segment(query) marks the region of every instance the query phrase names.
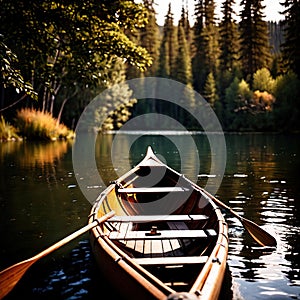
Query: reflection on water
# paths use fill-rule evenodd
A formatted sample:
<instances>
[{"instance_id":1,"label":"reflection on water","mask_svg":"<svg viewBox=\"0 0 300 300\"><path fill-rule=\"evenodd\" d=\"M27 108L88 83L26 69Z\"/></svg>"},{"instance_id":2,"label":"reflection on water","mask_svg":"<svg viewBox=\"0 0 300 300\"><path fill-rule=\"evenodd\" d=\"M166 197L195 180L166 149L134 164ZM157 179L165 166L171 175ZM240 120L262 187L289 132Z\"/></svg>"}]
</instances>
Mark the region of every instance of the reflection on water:
<instances>
[{"instance_id":1,"label":"reflection on water","mask_svg":"<svg viewBox=\"0 0 300 300\"><path fill-rule=\"evenodd\" d=\"M258 247L247 234L240 223L235 218L227 218L230 228L229 266L235 283L239 286L239 300L241 296L245 299L300 299L300 282L299 275L300 271L299 258L299 200L299 188L293 172L300 166L298 136L290 136L286 137L273 135L268 136L260 135L254 136L233 136L227 137L230 156L237 158L228 160L227 171L219 192L219 197L227 202L237 212L260 225L265 229L276 236L279 245L275 251L266 247ZM233 176L238 173L247 176Z\"/></svg>"},{"instance_id":2,"label":"reflection on water","mask_svg":"<svg viewBox=\"0 0 300 300\"><path fill-rule=\"evenodd\" d=\"M299 135L260 135L226 135L227 157L225 174L216 196L241 215L255 222L276 236L279 246L275 249L258 246L244 229L239 221L224 210L229 227L230 240L227 277L225 283L228 296L221 299L300 299L299 231L300 223L299 213L300 205L299 199L300 191L298 176L300 163ZM3 242L0 249L0 269L29 257L86 224L91 205L83 196L76 181L72 167L71 145L62 142L47 144L7 143L0 144L0 167L3 175L0 181L0 217L1 223L0 232ZM100 136L97 141L95 151L98 170L105 184L123 174L142 159L148 145L152 146L163 161L204 187L209 180L217 180L219 175L211 171L212 156L209 144L204 135L184 136L170 136L146 135L137 138L137 134L129 136L123 134L114 139L113 135ZM109 286L96 267L90 249L87 234L34 265L19 285L7 299L14 299L26 296L31 299L97 299L102 296L97 288L111 293ZM97 185L85 187L99 192L105 187ZM114 294L111 299L118 299Z\"/></svg>"},{"instance_id":3,"label":"reflection on water","mask_svg":"<svg viewBox=\"0 0 300 300\"><path fill-rule=\"evenodd\" d=\"M40 167L49 164L54 164L58 160L62 158L62 156L66 154L73 142L72 140L60 140L62 141L48 142L43 143L41 142L12 142L2 143L0 149L0 161L4 160L7 156L13 156L17 157L18 164L22 167L36 166Z\"/></svg>"}]
</instances>

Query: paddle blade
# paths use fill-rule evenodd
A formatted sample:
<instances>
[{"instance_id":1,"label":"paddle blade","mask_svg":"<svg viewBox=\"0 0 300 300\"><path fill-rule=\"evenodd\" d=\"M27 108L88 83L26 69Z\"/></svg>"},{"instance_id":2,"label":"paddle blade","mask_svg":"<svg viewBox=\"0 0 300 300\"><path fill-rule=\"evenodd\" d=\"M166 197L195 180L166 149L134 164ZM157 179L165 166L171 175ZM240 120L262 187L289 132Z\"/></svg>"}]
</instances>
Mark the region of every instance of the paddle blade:
<instances>
[{"instance_id":1,"label":"paddle blade","mask_svg":"<svg viewBox=\"0 0 300 300\"><path fill-rule=\"evenodd\" d=\"M274 247L277 245L277 242L275 238L270 234L255 223L251 221L241 217L240 221L243 223L245 229L246 229L256 242L263 246L267 246Z\"/></svg>"},{"instance_id":2,"label":"paddle blade","mask_svg":"<svg viewBox=\"0 0 300 300\"><path fill-rule=\"evenodd\" d=\"M28 261L24 261L20 263L18 263L0 272L0 299L4 298L14 287L22 277L27 270L35 261L30 259Z\"/></svg>"},{"instance_id":3,"label":"paddle blade","mask_svg":"<svg viewBox=\"0 0 300 300\"><path fill-rule=\"evenodd\" d=\"M41 258L45 256L64 245L84 233L115 215L115 211L112 211L96 220L73 233L69 235L63 239L31 258L18 263L0 272L0 300L4 297L11 291L31 265Z\"/></svg>"}]
</instances>

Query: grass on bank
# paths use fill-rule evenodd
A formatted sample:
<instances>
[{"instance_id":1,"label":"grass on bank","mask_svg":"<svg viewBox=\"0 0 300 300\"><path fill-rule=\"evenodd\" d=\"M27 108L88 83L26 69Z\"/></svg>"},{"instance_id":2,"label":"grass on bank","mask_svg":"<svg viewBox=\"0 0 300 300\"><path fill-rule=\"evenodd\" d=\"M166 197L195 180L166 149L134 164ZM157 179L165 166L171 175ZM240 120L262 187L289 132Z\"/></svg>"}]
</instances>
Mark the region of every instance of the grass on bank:
<instances>
[{"instance_id":1,"label":"grass on bank","mask_svg":"<svg viewBox=\"0 0 300 300\"><path fill-rule=\"evenodd\" d=\"M17 129L9 123L5 121L4 117L1 114L0 125L0 141L6 141L17 140L21 140L21 138L17 133Z\"/></svg>"},{"instance_id":2,"label":"grass on bank","mask_svg":"<svg viewBox=\"0 0 300 300\"><path fill-rule=\"evenodd\" d=\"M23 108L17 112L16 122L16 126L20 135L28 139L42 139L47 140L68 139L74 137L74 132L68 128L63 124L58 123L57 119L53 118L50 113L28 108Z\"/></svg>"},{"instance_id":3,"label":"grass on bank","mask_svg":"<svg viewBox=\"0 0 300 300\"><path fill-rule=\"evenodd\" d=\"M8 135L8 131L10 134L15 133L15 139L20 139L20 137L30 140L50 140L65 139L69 139L74 137L74 132L68 128L63 124L58 123L57 119L53 118L50 113L44 112L38 110L27 108L23 108L17 112L14 127L7 123L2 116L0 131L0 140L10 140L4 137Z\"/></svg>"}]
</instances>

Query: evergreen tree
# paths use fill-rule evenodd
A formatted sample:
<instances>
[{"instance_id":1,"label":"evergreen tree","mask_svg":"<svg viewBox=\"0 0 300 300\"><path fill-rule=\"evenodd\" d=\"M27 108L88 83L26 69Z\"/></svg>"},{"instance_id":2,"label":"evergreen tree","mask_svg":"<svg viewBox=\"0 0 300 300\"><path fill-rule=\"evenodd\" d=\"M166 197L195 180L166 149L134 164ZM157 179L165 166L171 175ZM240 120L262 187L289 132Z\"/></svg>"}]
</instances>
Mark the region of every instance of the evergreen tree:
<instances>
[{"instance_id":1,"label":"evergreen tree","mask_svg":"<svg viewBox=\"0 0 300 300\"><path fill-rule=\"evenodd\" d=\"M239 34L237 25L233 17L235 13L233 9L233 5L235 4L235 0L227 0L223 2L222 9L223 17L219 27L220 35L220 42L219 40L221 52L220 57L220 74L223 78L225 73L229 72L233 78L239 69L239 52L240 48L239 41ZM226 84L221 87L226 87Z\"/></svg>"},{"instance_id":2,"label":"evergreen tree","mask_svg":"<svg viewBox=\"0 0 300 300\"><path fill-rule=\"evenodd\" d=\"M295 72L300 79L300 29L299 31L300 25L300 2L297 0L284 0L286 1L282 4L285 8L284 15L285 13L284 28L285 41L282 45L283 54L284 62L286 62L287 68Z\"/></svg>"},{"instance_id":3,"label":"evergreen tree","mask_svg":"<svg viewBox=\"0 0 300 300\"><path fill-rule=\"evenodd\" d=\"M160 35L159 28L156 22L156 13L154 7L154 0L143 0L143 4L147 11L147 20L146 25L142 27L137 29L138 30L128 32L127 34L131 39L132 41L146 49L148 53L151 57L153 62L151 66L145 70L141 70L135 67L130 64L127 64L127 69L126 73L127 75L127 79L137 78L145 76L155 76L158 68L158 64L160 41Z\"/></svg>"},{"instance_id":4,"label":"evergreen tree","mask_svg":"<svg viewBox=\"0 0 300 300\"><path fill-rule=\"evenodd\" d=\"M216 84L213 73L209 73L204 87L204 97L210 104L212 108L215 108L215 102L216 102L218 98L217 93Z\"/></svg>"},{"instance_id":5,"label":"evergreen tree","mask_svg":"<svg viewBox=\"0 0 300 300\"><path fill-rule=\"evenodd\" d=\"M243 69L244 77L249 79L250 83L253 75L258 69L265 67L270 67L271 58L270 49L269 36L268 32L267 23L263 20L264 16L262 11L266 7L262 5L262 0L242 0L241 2L242 10L240 15L241 19L240 25L241 41L241 54L240 59Z\"/></svg>"},{"instance_id":6,"label":"evergreen tree","mask_svg":"<svg viewBox=\"0 0 300 300\"><path fill-rule=\"evenodd\" d=\"M148 21L145 26L141 28L140 33L140 43L139 45L146 49L150 56L152 57L153 61L152 65L144 72L144 76L155 76L158 66L159 49L160 43L159 29L156 20L155 12L154 7L154 0L144 0L144 5L148 11Z\"/></svg>"},{"instance_id":7,"label":"evergreen tree","mask_svg":"<svg viewBox=\"0 0 300 300\"><path fill-rule=\"evenodd\" d=\"M174 21L173 14L171 8L171 3L169 3L168 13L167 13L163 29L163 35L161 43L159 58L159 65L157 75L162 76L167 73L168 78L174 78L177 71L176 63L177 51L177 31L174 25ZM168 63L167 69L169 70L169 74L161 68L167 63ZM167 58L163 56L165 56L165 50L166 52Z\"/></svg>"},{"instance_id":8,"label":"evergreen tree","mask_svg":"<svg viewBox=\"0 0 300 300\"><path fill-rule=\"evenodd\" d=\"M239 93L239 80L236 76L230 85L225 91L225 99L224 116L224 120L223 125L224 123L225 130L237 130L233 126L236 115L237 101Z\"/></svg>"},{"instance_id":9,"label":"evergreen tree","mask_svg":"<svg viewBox=\"0 0 300 300\"><path fill-rule=\"evenodd\" d=\"M218 29L215 23L215 4L214 0L205 0L204 3L201 0L198 4L197 13L196 22L195 37L195 54L193 63L194 85L195 89L201 92L203 90L206 79L209 73L213 73L215 77L218 71L219 63L219 57L220 53L218 40L219 34Z\"/></svg>"},{"instance_id":10,"label":"evergreen tree","mask_svg":"<svg viewBox=\"0 0 300 300\"><path fill-rule=\"evenodd\" d=\"M194 89L199 92L202 88L203 82L205 79L204 65L204 61L202 58L204 55L204 43L202 33L204 26L204 5L203 0L199 0L195 5L195 21L193 35L193 45L194 51L192 61L193 84Z\"/></svg>"},{"instance_id":11,"label":"evergreen tree","mask_svg":"<svg viewBox=\"0 0 300 300\"><path fill-rule=\"evenodd\" d=\"M286 74L280 76L276 78L276 82L274 94L276 98L274 105L274 122L276 126L275 130L282 131L295 131L299 132L300 128L300 107L299 103L300 95L300 90L299 88L300 84L300 80L298 76L293 72L291 71Z\"/></svg>"},{"instance_id":12,"label":"evergreen tree","mask_svg":"<svg viewBox=\"0 0 300 300\"><path fill-rule=\"evenodd\" d=\"M220 46L220 66L219 73L217 79L220 100L218 102L218 109L221 111L225 109L225 92L226 88L230 85L234 77L240 77L239 50L240 52L239 35L238 27L234 18L235 13L233 9L233 5L235 4L235 0L226 0L223 2L222 9L223 17L219 26L220 38L219 42ZM221 119L225 117L225 113L219 114Z\"/></svg>"},{"instance_id":13,"label":"evergreen tree","mask_svg":"<svg viewBox=\"0 0 300 300\"><path fill-rule=\"evenodd\" d=\"M181 101L190 108L193 109L194 107L194 100L195 102L194 96L192 92L192 79L191 60L189 51L185 35L183 24L179 22L178 29L178 51L176 60L177 72L174 79L186 85L182 93ZM184 117L182 113L177 114L177 118L183 122Z\"/></svg>"},{"instance_id":14,"label":"evergreen tree","mask_svg":"<svg viewBox=\"0 0 300 300\"><path fill-rule=\"evenodd\" d=\"M189 51L190 51L190 55L192 55L192 50L191 46L192 42L192 30L190 24L188 13L188 7L185 8L183 4L181 14L181 18L179 19L178 26L182 26L184 30L185 37Z\"/></svg>"},{"instance_id":15,"label":"evergreen tree","mask_svg":"<svg viewBox=\"0 0 300 300\"><path fill-rule=\"evenodd\" d=\"M173 78L185 84L192 85L192 78L191 63L191 59L189 53L187 42L185 36L185 32L182 23L179 23L178 30L178 51L177 55L176 60L177 71Z\"/></svg>"},{"instance_id":16,"label":"evergreen tree","mask_svg":"<svg viewBox=\"0 0 300 300\"><path fill-rule=\"evenodd\" d=\"M170 78L170 74L171 74L170 70L169 51L169 45L166 40L166 39L163 38L163 39L160 46L160 52L158 66L157 75L164 78Z\"/></svg>"},{"instance_id":17,"label":"evergreen tree","mask_svg":"<svg viewBox=\"0 0 300 300\"><path fill-rule=\"evenodd\" d=\"M268 22L267 23L268 27L268 31L270 36L271 52L273 54L279 54L281 51L280 46L281 48L281 45L284 41L284 32L283 27L284 29L283 21L276 22L270 21Z\"/></svg>"}]
</instances>

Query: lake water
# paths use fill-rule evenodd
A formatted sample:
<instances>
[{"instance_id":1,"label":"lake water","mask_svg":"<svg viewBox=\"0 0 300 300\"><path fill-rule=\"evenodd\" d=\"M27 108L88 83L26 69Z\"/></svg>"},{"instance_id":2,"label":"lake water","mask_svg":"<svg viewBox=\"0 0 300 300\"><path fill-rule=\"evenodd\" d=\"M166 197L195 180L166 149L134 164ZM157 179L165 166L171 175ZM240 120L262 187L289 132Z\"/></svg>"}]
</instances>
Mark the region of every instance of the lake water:
<instances>
[{"instance_id":1,"label":"lake water","mask_svg":"<svg viewBox=\"0 0 300 300\"><path fill-rule=\"evenodd\" d=\"M255 222L274 235L279 243L276 249L258 246L248 234L238 220L224 210L229 227L230 243L228 259L228 272L225 287L227 299L300 299L300 267L299 262L300 240L299 236L300 220L300 183L299 179L300 161L300 150L299 135L254 134L225 134L226 153L211 152L209 140L203 135L197 134L190 136L169 133L145 135L138 134L106 135L97 140L95 151L97 165L102 182L85 185L86 189L97 193L103 190L106 183L127 171L143 157L147 145L151 145L155 152L171 166L202 186L211 185L221 182L215 196L243 216ZM72 142L58 141L51 143L40 143L18 142L0 143L0 166L1 170L0 191L0 232L1 236L0 265L1 270L15 263L33 256L86 224L92 204L86 199L74 174L72 158ZM103 299L103 293L109 291L109 285L94 264L87 233L78 238L35 263L27 272L15 288L6 298L11 299L27 298L32 299ZM215 172L214 164L222 164L223 160L227 161L223 177ZM110 299L115 299L112 293Z\"/></svg>"}]
</instances>

